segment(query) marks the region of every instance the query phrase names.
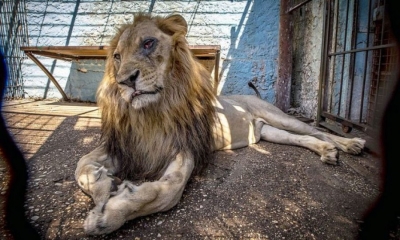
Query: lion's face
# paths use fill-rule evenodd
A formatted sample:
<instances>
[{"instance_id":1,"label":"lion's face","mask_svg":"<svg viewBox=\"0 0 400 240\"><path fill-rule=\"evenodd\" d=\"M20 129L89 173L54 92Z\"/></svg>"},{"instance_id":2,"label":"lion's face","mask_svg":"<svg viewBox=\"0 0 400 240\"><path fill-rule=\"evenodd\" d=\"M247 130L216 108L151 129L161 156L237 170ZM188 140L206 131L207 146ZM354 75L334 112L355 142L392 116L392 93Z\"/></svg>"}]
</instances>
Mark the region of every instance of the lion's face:
<instances>
[{"instance_id":1,"label":"lion's face","mask_svg":"<svg viewBox=\"0 0 400 240\"><path fill-rule=\"evenodd\" d=\"M138 109L145 107L152 103L159 101L165 86L165 79L167 67L169 66L172 43L172 36L160 30L155 21L149 19L137 25L132 25L123 30L117 42L117 44L112 56L114 69L115 80L118 84L121 96L125 101L131 104L133 108Z\"/></svg>"}]
</instances>

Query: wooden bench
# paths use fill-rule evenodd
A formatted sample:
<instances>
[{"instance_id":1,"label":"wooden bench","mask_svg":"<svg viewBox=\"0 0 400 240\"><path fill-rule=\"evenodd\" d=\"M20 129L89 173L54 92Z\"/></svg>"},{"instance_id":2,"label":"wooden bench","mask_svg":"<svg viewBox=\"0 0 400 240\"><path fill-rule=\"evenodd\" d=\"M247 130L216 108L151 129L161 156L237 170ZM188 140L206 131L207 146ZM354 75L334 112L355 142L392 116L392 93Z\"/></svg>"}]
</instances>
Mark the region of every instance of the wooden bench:
<instances>
[{"instance_id":1,"label":"wooden bench","mask_svg":"<svg viewBox=\"0 0 400 240\"><path fill-rule=\"evenodd\" d=\"M38 55L55 59L69 61L76 61L93 59L106 59L107 55L108 46L44 46L40 47L21 47L21 50L34 62L38 65L49 78L61 94L64 100L69 100L67 95L52 74L34 55ZM214 69L214 84L215 90L218 85L219 80L218 77L219 68L220 50L220 45L190 45L189 47L194 55L206 68L211 73Z\"/></svg>"}]
</instances>

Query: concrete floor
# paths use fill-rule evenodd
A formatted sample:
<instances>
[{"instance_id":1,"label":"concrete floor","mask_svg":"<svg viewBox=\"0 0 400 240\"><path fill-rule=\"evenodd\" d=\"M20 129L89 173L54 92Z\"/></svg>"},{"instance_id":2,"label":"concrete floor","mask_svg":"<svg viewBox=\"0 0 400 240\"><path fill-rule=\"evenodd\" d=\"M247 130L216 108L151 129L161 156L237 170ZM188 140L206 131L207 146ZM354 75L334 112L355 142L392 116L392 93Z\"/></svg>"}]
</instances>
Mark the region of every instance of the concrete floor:
<instances>
[{"instance_id":1,"label":"concrete floor","mask_svg":"<svg viewBox=\"0 0 400 240\"><path fill-rule=\"evenodd\" d=\"M3 112L10 131L26 156L31 177L27 197L27 215L44 239L246 239L355 239L363 215L379 193L380 160L365 152L358 156L354 156L340 152L340 166L330 166L322 163L317 155L307 149L264 142L234 151L223 151L215 153L213 161L201 175L192 177L181 200L176 207L164 213L159 213L127 222L121 229L107 236L95 237L85 236L82 225L87 213L93 206L91 199L80 191L74 180L73 176L76 164L79 158L96 147L100 138L100 123L99 111L95 104L48 101L19 100L6 102ZM6 187L7 168L0 166L1 190L3 198ZM0 235L8 236L2 229Z\"/></svg>"}]
</instances>

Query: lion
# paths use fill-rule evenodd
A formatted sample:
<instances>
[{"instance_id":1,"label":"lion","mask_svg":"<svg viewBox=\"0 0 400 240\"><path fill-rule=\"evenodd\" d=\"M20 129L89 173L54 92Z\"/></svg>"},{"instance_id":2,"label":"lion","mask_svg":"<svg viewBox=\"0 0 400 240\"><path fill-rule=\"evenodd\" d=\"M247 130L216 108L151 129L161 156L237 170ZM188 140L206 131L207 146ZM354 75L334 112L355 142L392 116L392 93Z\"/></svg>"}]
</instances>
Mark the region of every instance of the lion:
<instances>
[{"instance_id":1,"label":"lion","mask_svg":"<svg viewBox=\"0 0 400 240\"><path fill-rule=\"evenodd\" d=\"M359 154L364 147L365 140L358 138L349 139L322 132L286 114L276 107L254 96L218 96L214 94L209 72L193 57L186 40L187 24L184 18L178 14L164 17L139 14L134 17L133 23L121 27L111 41L107 58L104 77L99 86L97 93L98 104L101 111L102 124L101 128L102 134L100 146L80 159L75 172L75 178L80 188L94 199L95 207L89 212L84 224L85 233L94 235L106 234L118 229L127 221L138 217L169 210L177 204L181 197L186 184L192 174L200 171L213 158L209 155L217 150L242 148L263 140L276 143L300 146L310 149L321 156L321 161L330 164L337 164L338 153L337 148L351 154ZM133 181L140 181L139 186Z\"/></svg>"}]
</instances>

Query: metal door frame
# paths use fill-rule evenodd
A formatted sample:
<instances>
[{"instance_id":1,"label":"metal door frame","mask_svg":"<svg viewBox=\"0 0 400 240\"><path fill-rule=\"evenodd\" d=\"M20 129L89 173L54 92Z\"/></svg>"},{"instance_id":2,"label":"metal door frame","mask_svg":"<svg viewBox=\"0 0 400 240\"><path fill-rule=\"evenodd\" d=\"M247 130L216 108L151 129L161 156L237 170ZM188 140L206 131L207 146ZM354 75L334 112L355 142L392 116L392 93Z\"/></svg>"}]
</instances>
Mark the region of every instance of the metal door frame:
<instances>
[{"instance_id":1,"label":"metal door frame","mask_svg":"<svg viewBox=\"0 0 400 240\"><path fill-rule=\"evenodd\" d=\"M371 63L370 59L376 55L379 60L378 67L382 64L381 60L386 52L394 51L396 45L388 40L383 42L384 31L388 31L386 19L383 11L377 13L381 1L384 5L386 0L368 0L368 21L367 26L366 39L365 47L357 48L353 35L360 33L358 27L359 11L360 2L357 0L324 0L324 11L323 50L321 56L321 68L319 92L319 98L317 118L317 125L325 127L341 135L347 135L352 129L356 129L362 133L369 135L376 134L379 123L375 122L370 122L364 118L368 114L374 114L379 112L377 101L385 101L382 99L377 99L373 100L369 99L373 96L372 87L368 85L371 80L367 79L372 76L372 68L368 69ZM361 96L359 109L356 109L353 105L355 62L356 55L361 53L365 56L364 63L364 70L362 82ZM338 109L336 112L332 111L332 98L335 97L330 85L337 84L334 79L335 75L336 62L338 57L342 57L340 86L338 104ZM339 2L347 4L345 22L344 45L338 52L336 46L340 40L337 35L344 33L339 31ZM377 45L370 42L371 38L375 37L372 32L375 27L371 17L378 14L383 14L381 21L382 27L381 44ZM343 86L345 67L349 73L348 86ZM341 114L341 106L344 101L348 101L349 105L344 114ZM348 38L346 35L349 31L349 27L351 27L351 46L346 46ZM359 117L355 119L350 117L351 111L359 110ZM353 26L349 26L349 16L353 16ZM378 70L378 85L382 76L380 70ZM345 96L342 91L344 87L349 88L345 90L350 93ZM371 113L365 113L365 107L370 111L370 106L364 104L371 104ZM346 56L349 60L350 65L345 66L345 62ZM353 8L355 12L350 12L350 4L354 4ZM373 3L379 5L374 9ZM364 98L369 98L368 102L365 102ZM376 86L376 91L378 91L380 87ZM375 97L379 94L376 92ZM397 59L397 55L393 57ZM384 6L379 9L384 9Z\"/></svg>"}]
</instances>

